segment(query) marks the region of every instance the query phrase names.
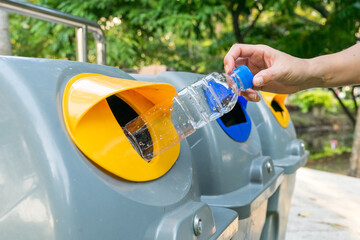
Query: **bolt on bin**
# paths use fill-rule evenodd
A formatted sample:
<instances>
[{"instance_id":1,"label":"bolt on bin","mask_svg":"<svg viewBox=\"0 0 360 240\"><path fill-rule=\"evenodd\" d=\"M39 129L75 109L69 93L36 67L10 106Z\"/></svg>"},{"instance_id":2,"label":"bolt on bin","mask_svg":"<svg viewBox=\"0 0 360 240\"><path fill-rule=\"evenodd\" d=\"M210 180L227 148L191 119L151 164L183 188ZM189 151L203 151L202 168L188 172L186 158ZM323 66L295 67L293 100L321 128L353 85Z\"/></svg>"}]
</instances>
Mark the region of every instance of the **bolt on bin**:
<instances>
[{"instance_id":1,"label":"bolt on bin","mask_svg":"<svg viewBox=\"0 0 360 240\"><path fill-rule=\"evenodd\" d=\"M237 230L237 213L229 209L211 206L202 202L195 170L191 161L192 155L190 147L186 142L177 145L158 156L149 163L143 160L133 148L121 128L123 124L163 99L173 97L175 93L174 87L168 84L153 83L136 81L131 76L116 68L85 63L55 60L12 57L0 57L0 113L0 128L3 133L0 137L3 146L0 150L1 201L0 212L3 213L0 224L0 239L49 239L207 239L224 237L229 240ZM168 129L158 129L155 125L148 128L150 138L158 131L173 131L170 125Z\"/></svg>"},{"instance_id":2,"label":"bolt on bin","mask_svg":"<svg viewBox=\"0 0 360 240\"><path fill-rule=\"evenodd\" d=\"M309 155L309 152L305 150L303 141L296 138L296 133L288 111L285 106L285 99L288 95L263 92L258 92L262 100L258 103L249 102L248 111L261 137L261 143L263 154L271 157L275 166L280 167L284 169L284 181L276 191L269 199L267 209L267 216L265 225L262 234L261 239L285 239L285 234L291 199L294 189L297 169L305 165Z\"/></svg>"},{"instance_id":3,"label":"bolt on bin","mask_svg":"<svg viewBox=\"0 0 360 240\"><path fill-rule=\"evenodd\" d=\"M247 102L244 98L240 97L233 110L216 120L199 129L185 140L189 145L191 149L191 153L200 187L201 196L201 200L211 206L213 206L235 210L239 216L238 227L238 231L232 239L259 239L265 222L268 198L274 193L282 181L283 177L283 169L278 167L274 166L271 158L262 155L260 138L247 111ZM203 77L203 75L198 74L175 72L162 72L157 75L145 75L131 74L134 78L144 81L165 82L174 85L176 90L178 91L190 85L194 82Z\"/></svg>"}]
</instances>

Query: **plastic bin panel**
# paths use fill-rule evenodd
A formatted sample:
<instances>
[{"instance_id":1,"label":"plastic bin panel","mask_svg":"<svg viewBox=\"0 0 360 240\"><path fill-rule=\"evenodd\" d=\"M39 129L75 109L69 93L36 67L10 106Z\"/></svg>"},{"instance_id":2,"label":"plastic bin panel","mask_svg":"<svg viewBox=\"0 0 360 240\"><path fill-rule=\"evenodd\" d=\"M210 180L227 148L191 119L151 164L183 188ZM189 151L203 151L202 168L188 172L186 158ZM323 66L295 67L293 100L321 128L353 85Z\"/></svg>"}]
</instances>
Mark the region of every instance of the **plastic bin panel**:
<instances>
[{"instance_id":1,"label":"plastic bin panel","mask_svg":"<svg viewBox=\"0 0 360 240\"><path fill-rule=\"evenodd\" d=\"M144 182L132 182L111 174L87 159L72 141L64 123L62 98L65 87L69 80L78 74L92 72L120 79L132 78L117 68L77 62L0 56L0 100L1 123L0 128L3 133L0 138L3 147L0 150L1 191L0 195L2 215L0 227L0 239L26 239L30 236L34 239L66 239L70 240L87 239L91 240L104 239L121 239L148 240L156 238L159 225L162 219L191 202L198 203L202 206L185 209L188 215L202 214L204 209L208 218L203 229L213 229L214 225L208 206L199 202L200 198L196 176L191 160L190 148L186 141L181 146L181 152L176 162L166 174L156 180ZM217 211L215 218L225 217L229 223L231 217L236 218L236 214L229 215L227 211ZM191 218L182 223L187 233L193 232L193 222ZM109 117L112 112L107 98L102 98L100 106L107 106ZM211 231L207 231L208 235L204 231L203 239L219 236L221 232L210 235ZM180 235L173 235L172 239L185 239ZM114 126L117 121L113 115ZM90 114L91 110L84 115Z\"/></svg>"}]
</instances>

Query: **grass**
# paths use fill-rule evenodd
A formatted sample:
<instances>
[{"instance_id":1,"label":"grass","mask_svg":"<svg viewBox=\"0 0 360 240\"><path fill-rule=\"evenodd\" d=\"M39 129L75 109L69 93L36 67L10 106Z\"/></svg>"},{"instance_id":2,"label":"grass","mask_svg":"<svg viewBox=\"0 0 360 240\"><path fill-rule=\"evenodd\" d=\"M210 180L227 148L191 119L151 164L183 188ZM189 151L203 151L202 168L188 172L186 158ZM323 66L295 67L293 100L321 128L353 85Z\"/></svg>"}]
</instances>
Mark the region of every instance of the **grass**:
<instances>
[{"instance_id":1,"label":"grass","mask_svg":"<svg viewBox=\"0 0 360 240\"><path fill-rule=\"evenodd\" d=\"M340 153L336 153L331 155L330 153L319 153L313 154L310 158L306 166L307 167L319 170L335 173L346 175L349 168L349 160L351 153L350 151L343 151Z\"/></svg>"}]
</instances>

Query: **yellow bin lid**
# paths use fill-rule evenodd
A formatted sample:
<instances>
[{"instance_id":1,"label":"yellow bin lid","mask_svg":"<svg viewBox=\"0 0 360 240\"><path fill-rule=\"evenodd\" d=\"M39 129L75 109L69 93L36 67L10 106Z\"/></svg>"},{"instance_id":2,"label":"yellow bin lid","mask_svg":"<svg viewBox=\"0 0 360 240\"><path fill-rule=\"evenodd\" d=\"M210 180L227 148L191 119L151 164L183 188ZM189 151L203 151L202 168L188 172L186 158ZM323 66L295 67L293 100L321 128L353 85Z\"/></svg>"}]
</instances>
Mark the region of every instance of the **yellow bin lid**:
<instances>
[{"instance_id":1,"label":"yellow bin lid","mask_svg":"<svg viewBox=\"0 0 360 240\"><path fill-rule=\"evenodd\" d=\"M110 77L98 74L90 73L86 73L75 76L67 83L63 97L63 114L66 128L71 138L86 157L111 173L129 181L149 181L160 177L166 173L173 165L177 159L180 151L180 144L178 144L155 157L149 162L145 161L136 151L127 138L112 112L106 100L109 97L115 95L120 98L140 115L156 105L167 102L169 111L175 94L175 90L173 86L169 84L144 82ZM167 131L167 135L177 139L176 131L171 123L170 114L163 114L163 121L168 121L167 129L160 128L155 125L148 126L149 133L153 141L154 151L160 148L161 144L165 144L170 139L156 139L158 132Z\"/></svg>"},{"instance_id":2,"label":"yellow bin lid","mask_svg":"<svg viewBox=\"0 0 360 240\"><path fill-rule=\"evenodd\" d=\"M279 94L267 92L260 91L261 94L265 102L271 110L271 111L281 126L285 128L288 127L290 120L290 115L285 105L285 100L288 95L286 94Z\"/></svg>"}]
</instances>

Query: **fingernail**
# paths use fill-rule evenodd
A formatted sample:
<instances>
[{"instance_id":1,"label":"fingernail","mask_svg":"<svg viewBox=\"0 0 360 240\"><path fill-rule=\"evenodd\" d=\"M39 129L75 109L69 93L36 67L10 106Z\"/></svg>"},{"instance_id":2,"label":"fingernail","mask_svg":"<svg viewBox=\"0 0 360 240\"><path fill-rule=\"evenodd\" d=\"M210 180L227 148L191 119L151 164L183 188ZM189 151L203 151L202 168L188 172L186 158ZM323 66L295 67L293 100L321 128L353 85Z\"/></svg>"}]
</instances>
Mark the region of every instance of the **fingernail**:
<instances>
[{"instance_id":1,"label":"fingernail","mask_svg":"<svg viewBox=\"0 0 360 240\"><path fill-rule=\"evenodd\" d=\"M262 86L264 81L263 82L263 77L259 76L260 77L255 77L253 80L255 86Z\"/></svg>"},{"instance_id":2,"label":"fingernail","mask_svg":"<svg viewBox=\"0 0 360 240\"><path fill-rule=\"evenodd\" d=\"M255 101L257 100L257 94L253 93L252 94L251 93L249 97Z\"/></svg>"},{"instance_id":3,"label":"fingernail","mask_svg":"<svg viewBox=\"0 0 360 240\"><path fill-rule=\"evenodd\" d=\"M225 65L224 69L225 67L225 73L228 73L229 68L228 65Z\"/></svg>"}]
</instances>

